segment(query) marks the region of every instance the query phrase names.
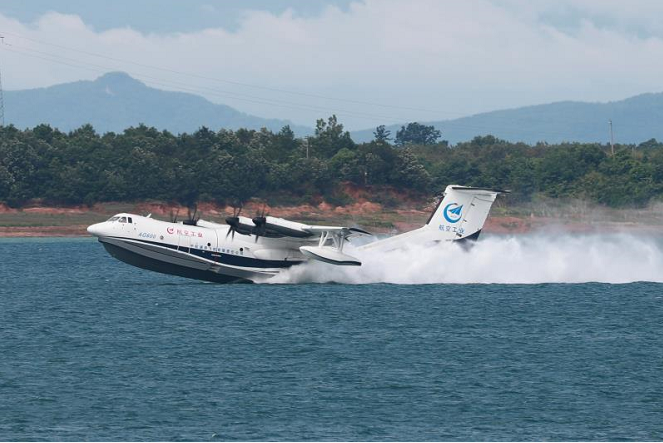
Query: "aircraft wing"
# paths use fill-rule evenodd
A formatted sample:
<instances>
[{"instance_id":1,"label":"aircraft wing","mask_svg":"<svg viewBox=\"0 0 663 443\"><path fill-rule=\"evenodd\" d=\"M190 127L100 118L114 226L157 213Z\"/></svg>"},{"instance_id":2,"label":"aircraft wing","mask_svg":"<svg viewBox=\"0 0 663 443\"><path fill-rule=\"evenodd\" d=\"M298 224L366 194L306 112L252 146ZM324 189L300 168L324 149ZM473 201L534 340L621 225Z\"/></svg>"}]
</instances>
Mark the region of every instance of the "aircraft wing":
<instances>
[{"instance_id":1,"label":"aircraft wing","mask_svg":"<svg viewBox=\"0 0 663 443\"><path fill-rule=\"evenodd\" d=\"M331 235L347 237L358 235L371 235L370 233L361 229L352 227L333 226L311 225L295 222L281 218L268 216L266 217L257 217L253 219L253 223L256 227L255 232L261 235L277 237L289 237L302 239L319 237L326 234Z\"/></svg>"},{"instance_id":2,"label":"aircraft wing","mask_svg":"<svg viewBox=\"0 0 663 443\"><path fill-rule=\"evenodd\" d=\"M334 226L309 225L269 216L260 216L250 219L235 216L229 218L225 221L235 230L240 233L249 233L257 237L280 238L287 237L308 242L317 240L317 247L311 244L298 247L302 254L311 259L336 265L351 266L361 266L361 261L356 258L343 253L343 247L347 239L353 236L371 234L359 228Z\"/></svg>"},{"instance_id":3,"label":"aircraft wing","mask_svg":"<svg viewBox=\"0 0 663 443\"><path fill-rule=\"evenodd\" d=\"M350 236L365 235L373 235L369 232L361 229L360 228L350 227L326 226L312 225L305 228L308 231L315 234L330 233L338 233L343 234L346 238Z\"/></svg>"}]
</instances>

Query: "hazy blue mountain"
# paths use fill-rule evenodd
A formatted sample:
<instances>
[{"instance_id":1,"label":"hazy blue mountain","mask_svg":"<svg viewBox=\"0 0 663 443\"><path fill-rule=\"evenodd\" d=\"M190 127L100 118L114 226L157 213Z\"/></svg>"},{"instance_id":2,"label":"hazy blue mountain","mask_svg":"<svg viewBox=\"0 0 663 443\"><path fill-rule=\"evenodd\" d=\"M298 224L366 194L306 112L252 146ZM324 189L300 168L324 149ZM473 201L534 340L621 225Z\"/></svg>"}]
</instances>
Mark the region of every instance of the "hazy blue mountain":
<instances>
[{"instance_id":1,"label":"hazy blue mountain","mask_svg":"<svg viewBox=\"0 0 663 443\"><path fill-rule=\"evenodd\" d=\"M266 128L276 131L288 123L298 136L312 134L312 128L294 125L285 120L261 118L240 112L226 105L215 104L200 96L187 93L166 91L149 87L124 73L115 72L106 74L93 81L81 81L37 89L17 91L5 91L5 121L20 128L31 127L45 122L66 132L90 122L99 133L110 131L118 132L141 123L176 133L194 131L204 125L211 129ZM491 134L507 140L534 143L541 141L553 143L565 141L609 142L609 119L613 120L615 141L619 143L638 143L653 138L663 141L663 93L640 95L620 101L604 103L590 103L569 101L489 112L452 120L420 122L437 127L442 133L442 138L454 143L469 140L478 135ZM372 140L374 128L352 132L353 139L358 142ZM401 124L388 126L394 137Z\"/></svg>"},{"instance_id":2,"label":"hazy blue mountain","mask_svg":"<svg viewBox=\"0 0 663 443\"><path fill-rule=\"evenodd\" d=\"M654 138L663 141L663 93L650 93L636 96L620 101L604 103L592 103L568 101L489 112L452 120L421 122L429 125L433 125L442 132L442 138L454 143L469 140L478 135L490 134L502 139L532 143L543 141L554 143L566 141L593 142L608 142L610 138L609 131L609 119L613 121L614 138L616 143L638 143ZM358 142L373 140L373 129L352 132L353 139ZM394 138L401 125L388 126Z\"/></svg>"},{"instance_id":3,"label":"hazy blue mountain","mask_svg":"<svg viewBox=\"0 0 663 443\"><path fill-rule=\"evenodd\" d=\"M311 132L310 128L294 125L285 120L266 119L246 114L225 105L215 104L198 95L160 90L148 86L124 73L115 72L106 74L93 81L81 81L37 89L5 92L5 122L13 124L19 128L32 127L42 123L47 123L64 131L69 131L89 122L100 133L109 131L120 132L127 128L141 123L176 133L194 131L203 126L216 130L223 128L232 129L244 128L257 129L264 127L278 132L287 123L299 135L305 135Z\"/></svg>"}]
</instances>

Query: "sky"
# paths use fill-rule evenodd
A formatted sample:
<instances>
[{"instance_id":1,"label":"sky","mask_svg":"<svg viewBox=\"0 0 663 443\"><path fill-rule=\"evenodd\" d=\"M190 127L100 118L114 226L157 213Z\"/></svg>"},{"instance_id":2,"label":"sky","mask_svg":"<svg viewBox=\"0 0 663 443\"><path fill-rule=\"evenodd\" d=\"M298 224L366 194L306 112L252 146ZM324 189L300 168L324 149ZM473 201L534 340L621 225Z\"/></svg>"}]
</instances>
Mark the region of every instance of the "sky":
<instances>
[{"instance_id":1,"label":"sky","mask_svg":"<svg viewBox=\"0 0 663 443\"><path fill-rule=\"evenodd\" d=\"M363 129L382 124L450 119L492 110L567 100L609 102L648 92L663 92L663 1L653 0L471 0L455 1L433 0L238 0L115 0L109 3L84 0L3 0L0 4L0 70L5 90L35 88L79 80L91 80L109 71L124 71L153 87L191 92L257 116L286 119L312 127L317 119L336 114L349 130Z\"/></svg>"}]
</instances>

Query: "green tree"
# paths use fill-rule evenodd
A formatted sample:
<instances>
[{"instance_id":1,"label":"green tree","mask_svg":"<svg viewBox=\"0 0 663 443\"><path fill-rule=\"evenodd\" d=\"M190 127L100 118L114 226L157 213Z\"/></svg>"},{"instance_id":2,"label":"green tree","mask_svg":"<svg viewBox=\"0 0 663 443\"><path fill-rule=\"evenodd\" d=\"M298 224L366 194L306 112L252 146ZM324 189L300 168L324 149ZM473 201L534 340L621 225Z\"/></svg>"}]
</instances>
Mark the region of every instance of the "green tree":
<instances>
[{"instance_id":1,"label":"green tree","mask_svg":"<svg viewBox=\"0 0 663 443\"><path fill-rule=\"evenodd\" d=\"M336 155L329 161L329 167L334 175L341 181L351 181L357 183L362 183L363 169L359 163L359 156L356 151L352 151L346 148L344 148L336 153Z\"/></svg>"},{"instance_id":2,"label":"green tree","mask_svg":"<svg viewBox=\"0 0 663 443\"><path fill-rule=\"evenodd\" d=\"M589 172L596 169L606 158L606 154L599 145L566 144L552 149L546 149L542 158L538 165L537 175L539 182L539 188L551 197L579 196L581 188L578 183L582 177Z\"/></svg>"},{"instance_id":3,"label":"green tree","mask_svg":"<svg viewBox=\"0 0 663 443\"><path fill-rule=\"evenodd\" d=\"M301 147L301 143L296 137L289 125L286 125L276 134L272 137L266 148L265 153L266 159L272 162L282 163L286 161L291 157L298 154Z\"/></svg>"},{"instance_id":4,"label":"green tree","mask_svg":"<svg viewBox=\"0 0 663 443\"><path fill-rule=\"evenodd\" d=\"M659 142L654 138L652 138L648 140L639 144L637 147L638 150L663 148L663 143Z\"/></svg>"},{"instance_id":5,"label":"green tree","mask_svg":"<svg viewBox=\"0 0 663 443\"><path fill-rule=\"evenodd\" d=\"M329 159L342 149L355 149L355 145L350 136L349 132L344 130L343 125L339 123L336 116L332 115L326 122L322 119L317 120L315 132L315 136L309 138L311 145L311 154L309 155L324 159Z\"/></svg>"},{"instance_id":6,"label":"green tree","mask_svg":"<svg viewBox=\"0 0 663 443\"><path fill-rule=\"evenodd\" d=\"M388 143L391 139L391 131L387 129L386 129L385 125L379 125L373 133L375 142Z\"/></svg>"},{"instance_id":7,"label":"green tree","mask_svg":"<svg viewBox=\"0 0 663 443\"><path fill-rule=\"evenodd\" d=\"M403 187L419 191L424 192L430 187L431 181L431 177L424 167L417 159L410 149L402 149L397 156L397 161L392 171L392 184L396 186Z\"/></svg>"},{"instance_id":8,"label":"green tree","mask_svg":"<svg viewBox=\"0 0 663 443\"><path fill-rule=\"evenodd\" d=\"M14 177L12 175L9 171L4 165L0 164L0 201L7 201L10 196L10 191L15 181Z\"/></svg>"},{"instance_id":9,"label":"green tree","mask_svg":"<svg viewBox=\"0 0 663 443\"><path fill-rule=\"evenodd\" d=\"M433 144L441 137L441 132L433 126L428 126L415 122L410 122L407 126L403 126L397 132L395 140L395 144L399 146L410 144L428 145Z\"/></svg>"}]
</instances>

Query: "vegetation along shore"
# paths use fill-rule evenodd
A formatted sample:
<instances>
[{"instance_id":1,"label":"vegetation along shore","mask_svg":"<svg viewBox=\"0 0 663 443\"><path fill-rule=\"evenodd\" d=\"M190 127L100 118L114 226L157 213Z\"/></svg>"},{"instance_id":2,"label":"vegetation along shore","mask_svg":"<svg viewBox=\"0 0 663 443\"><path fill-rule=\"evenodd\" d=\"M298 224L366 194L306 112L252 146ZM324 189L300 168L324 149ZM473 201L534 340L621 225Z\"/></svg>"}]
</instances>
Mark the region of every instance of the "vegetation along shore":
<instances>
[{"instance_id":1,"label":"vegetation along shore","mask_svg":"<svg viewBox=\"0 0 663 443\"><path fill-rule=\"evenodd\" d=\"M592 143L535 144L513 143L482 135L466 142L450 145L435 128L412 122L393 134L382 126L375 129L373 141L356 144L335 116L318 121L314 136L298 139L287 125L278 132L264 130L213 131L204 127L192 133L173 134L142 125L126 129L123 133L98 134L89 124L67 133L43 125L21 130L12 126L0 128L0 236L31 235L83 235L85 226L122 209L164 217L186 217L188 210L197 206L205 218L222 220L236 206L243 205L248 214L266 205L273 214L313 222L345 222L366 226L380 232L393 232L424 222L438 194L450 183L511 189L512 193L493 210L488 232L524 232L548 224L560 225L572 230L607 229L637 225L659 227L658 206L663 190L663 143L653 140L637 145L615 145Z\"/></svg>"}]
</instances>

